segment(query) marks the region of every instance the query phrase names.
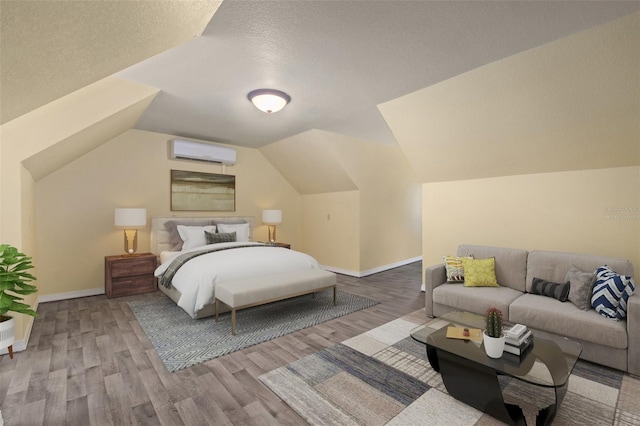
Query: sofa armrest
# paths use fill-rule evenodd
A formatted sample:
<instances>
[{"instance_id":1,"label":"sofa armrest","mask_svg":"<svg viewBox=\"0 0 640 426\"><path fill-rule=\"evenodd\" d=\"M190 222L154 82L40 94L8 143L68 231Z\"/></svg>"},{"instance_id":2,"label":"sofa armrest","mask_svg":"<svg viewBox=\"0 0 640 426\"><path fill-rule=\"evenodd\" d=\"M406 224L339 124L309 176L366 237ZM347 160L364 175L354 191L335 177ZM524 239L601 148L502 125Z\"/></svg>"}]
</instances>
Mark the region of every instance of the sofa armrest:
<instances>
[{"instance_id":1,"label":"sofa armrest","mask_svg":"<svg viewBox=\"0 0 640 426\"><path fill-rule=\"evenodd\" d=\"M433 318L433 303L432 296L434 288L446 282L446 271L444 263L430 266L425 270L425 307L426 315Z\"/></svg>"},{"instance_id":2,"label":"sofa armrest","mask_svg":"<svg viewBox=\"0 0 640 426\"><path fill-rule=\"evenodd\" d=\"M633 293L627 302L627 320L628 356L628 363L627 372L636 376L640 376L640 295Z\"/></svg>"}]
</instances>

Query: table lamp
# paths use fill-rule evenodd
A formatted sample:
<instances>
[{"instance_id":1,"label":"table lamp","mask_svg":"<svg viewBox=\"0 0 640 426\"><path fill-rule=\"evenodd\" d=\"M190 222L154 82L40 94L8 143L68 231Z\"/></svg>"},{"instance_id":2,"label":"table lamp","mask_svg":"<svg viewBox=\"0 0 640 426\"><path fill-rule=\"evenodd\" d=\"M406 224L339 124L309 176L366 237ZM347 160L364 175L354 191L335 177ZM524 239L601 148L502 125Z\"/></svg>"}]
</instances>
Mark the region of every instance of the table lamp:
<instances>
[{"instance_id":1,"label":"table lamp","mask_svg":"<svg viewBox=\"0 0 640 426\"><path fill-rule=\"evenodd\" d=\"M267 209L262 211L262 222L268 225L269 242L274 243L276 240L276 225L282 223L282 210L271 209Z\"/></svg>"},{"instance_id":2,"label":"table lamp","mask_svg":"<svg viewBox=\"0 0 640 426\"><path fill-rule=\"evenodd\" d=\"M142 208L115 208L115 226L119 229L124 229L124 245L125 253L132 255L137 251L137 230L146 227L146 209Z\"/></svg>"}]
</instances>

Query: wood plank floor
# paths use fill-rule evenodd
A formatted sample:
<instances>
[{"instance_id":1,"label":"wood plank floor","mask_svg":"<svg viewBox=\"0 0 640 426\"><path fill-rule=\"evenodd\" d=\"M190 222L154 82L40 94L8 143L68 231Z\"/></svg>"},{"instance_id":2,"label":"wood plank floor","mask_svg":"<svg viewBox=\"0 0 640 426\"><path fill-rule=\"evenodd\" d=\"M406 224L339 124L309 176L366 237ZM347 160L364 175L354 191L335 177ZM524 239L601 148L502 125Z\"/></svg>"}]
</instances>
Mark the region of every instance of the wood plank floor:
<instances>
[{"instance_id":1,"label":"wood plank floor","mask_svg":"<svg viewBox=\"0 0 640 426\"><path fill-rule=\"evenodd\" d=\"M40 304L27 350L15 354L12 361L7 354L0 357L0 406L5 426L18 425L302 425L306 422L256 379L260 375L424 307L424 294L420 292L421 276L421 261L360 279L339 275L338 289L380 300L379 305L284 336L175 373L168 372L125 302L140 299L165 296L159 292L114 299L99 296Z\"/></svg>"}]
</instances>

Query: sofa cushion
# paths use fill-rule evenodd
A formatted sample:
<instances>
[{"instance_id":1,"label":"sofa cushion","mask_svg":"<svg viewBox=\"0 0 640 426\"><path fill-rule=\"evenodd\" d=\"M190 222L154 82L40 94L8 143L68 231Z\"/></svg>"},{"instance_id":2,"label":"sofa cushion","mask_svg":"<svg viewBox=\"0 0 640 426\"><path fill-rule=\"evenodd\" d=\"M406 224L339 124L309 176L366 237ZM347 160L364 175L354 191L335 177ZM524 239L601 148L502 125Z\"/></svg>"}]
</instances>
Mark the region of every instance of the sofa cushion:
<instances>
[{"instance_id":1,"label":"sofa cushion","mask_svg":"<svg viewBox=\"0 0 640 426\"><path fill-rule=\"evenodd\" d=\"M443 261L445 265L446 270L447 282L452 283L456 282L459 283L464 282L464 270L461 257L455 256L443 256Z\"/></svg>"},{"instance_id":2,"label":"sofa cushion","mask_svg":"<svg viewBox=\"0 0 640 426\"><path fill-rule=\"evenodd\" d=\"M582 271L581 269L574 265L572 265L565 276L565 281L570 282L570 288L568 297L569 301L582 310L587 310L591 309L591 298L593 285L596 277L595 273Z\"/></svg>"},{"instance_id":3,"label":"sofa cushion","mask_svg":"<svg viewBox=\"0 0 640 426\"><path fill-rule=\"evenodd\" d=\"M524 292L525 290L525 281L527 266L527 256L528 252L526 250L495 247L476 245L460 245L457 251L457 255L462 257L471 256L471 255L477 259L489 258L491 257L495 258L495 270L497 282L501 287L507 287Z\"/></svg>"},{"instance_id":4,"label":"sofa cushion","mask_svg":"<svg viewBox=\"0 0 640 426\"><path fill-rule=\"evenodd\" d=\"M496 277L495 270L495 258L492 257L485 259L461 258L465 274L464 287L499 287Z\"/></svg>"},{"instance_id":5,"label":"sofa cushion","mask_svg":"<svg viewBox=\"0 0 640 426\"><path fill-rule=\"evenodd\" d=\"M626 321L612 321L600 315L593 310L583 311L572 304L564 303L554 299L532 294L525 294L512 302L509 308L509 321L524 324L534 329L542 330L559 335L621 349L626 349L628 345L626 325Z\"/></svg>"},{"instance_id":6,"label":"sofa cushion","mask_svg":"<svg viewBox=\"0 0 640 426\"><path fill-rule=\"evenodd\" d=\"M502 311L506 318L509 311L509 304L524 294L523 293L507 287L465 287L455 284L443 284L433 289L433 301L437 304L453 307L457 310L484 314L489 307L496 307Z\"/></svg>"},{"instance_id":7,"label":"sofa cushion","mask_svg":"<svg viewBox=\"0 0 640 426\"><path fill-rule=\"evenodd\" d=\"M616 273L612 269L605 265L596 270L596 279L591 300L591 304L598 313L608 318L619 320L626 318L627 304L628 299L635 289L635 286L632 277Z\"/></svg>"},{"instance_id":8,"label":"sofa cushion","mask_svg":"<svg viewBox=\"0 0 640 426\"><path fill-rule=\"evenodd\" d=\"M533 277L537 277L554 282L564 282L567 273L572 266L575 266L583 271L594 271L599 267L603 265L607 265L621 274L633 276L633 266L631 262L627 260L607 257L554 251L540 250L534 250L529 253L528 259L526 265L526 291L531 293L531 288Z\"/></svg>"},{"instance_id":9,"label":"sofa cushion","mask_svg":"<svg viewBox=\"0 0 640 426\"><path fill-rule=\"evenodd\" d=\"M538 278L534 277L533 280L532 290L532 294L543 295L541 296L552 297L562 302L568 301L569 287L569 282L561 283L556 283Z\"/></svg>"}]
</instances>

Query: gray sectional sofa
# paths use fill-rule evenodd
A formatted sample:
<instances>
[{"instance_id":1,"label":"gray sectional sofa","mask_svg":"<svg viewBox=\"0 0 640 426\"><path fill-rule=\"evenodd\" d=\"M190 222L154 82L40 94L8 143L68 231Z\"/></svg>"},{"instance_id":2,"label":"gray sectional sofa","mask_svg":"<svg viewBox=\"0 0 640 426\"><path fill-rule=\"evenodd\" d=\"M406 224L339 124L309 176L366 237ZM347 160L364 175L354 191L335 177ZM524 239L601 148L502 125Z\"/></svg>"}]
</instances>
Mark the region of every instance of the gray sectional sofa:
<instances>
[{"instance_id":1,"label":"gray sectional sofa","mask_svg":"<svg viewBox=\"0 0 640 426\"><path fill-rule=\"evenodd\" d=\"M640 297L635 293L628 299L626 320L616 321L598 314L594 309L582 310L569 301L561 302L553 298L531 293L533 277L562 284L572 264L583 271L593 272L602 265L607 265L620 274L633 276L633 264L628 260L598 256L541 250L533 251L475 245L460 245L456 256L472 256L476 259L495 257L495 271L499 287L465 287L459 283L447 283L445 264L438 264L426 268L425 281L425 308L427 316L438 317L450 311L466 311L482 314L491 306L499 307L510 322L526 324L533 330L535 335L553 340L566 337L578 342L584 347L581 358L640 376Z\"/></svg>"}]
</instances>

